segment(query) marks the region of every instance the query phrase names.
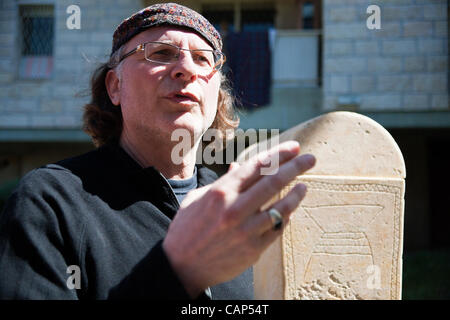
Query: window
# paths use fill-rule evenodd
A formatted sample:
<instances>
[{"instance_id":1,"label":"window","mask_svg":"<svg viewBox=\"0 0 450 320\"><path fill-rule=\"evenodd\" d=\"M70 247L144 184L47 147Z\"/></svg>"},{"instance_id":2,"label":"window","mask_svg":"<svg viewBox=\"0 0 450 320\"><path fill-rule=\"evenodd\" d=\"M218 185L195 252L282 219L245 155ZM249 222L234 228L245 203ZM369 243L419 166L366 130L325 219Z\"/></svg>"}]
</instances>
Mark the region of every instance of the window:
<instances>
[{"instance_id":1,"label":"window","mask_svg":"<svg viewBox=\"0 0 450 320\"><path fill-rule=\"evenodd\" d=\"M298 28L303 29L322 29L321 22L321 0L298 0L298 6L299 13Z\"/></svg>"},{"instance_id":2,"label":"window","mask_svg":"<svg viewBox=\"0 0 450 320\"><path fill-rule=\"evenodd\" d=\"M243 1L231 3L203 4L202 13L218 30L222 35L224 42L223 50L227 57L227 62L224 71L232 81L234 94L242 104L242 107L252 109L270 104L271 72L271 55L269 39L269 30L274 27L276 13L274 1L256 2L248 3Z\"/></svg>"},{"instance_id":3,"label":"window","mask_svg":"<svg viewBox=\"0 0 450 320\"><path fill-rule=\"evenodd\" d=\"M302 13L303 25L303 29L313 29L314 27L314 6L311 2L307 2L303 4Z\"/></svg>"},{"instance_id":4,"label":"window","mask_svg":"<svg viewBox=\"0 0 450 320\"><path fill-rule=\"evenodd\" d=\"M203 4L201 12L208 20L212 22L219 32L225 34L228 32L255 31L264 31L274 27L276 10L273 2L248 3L244 2L234 2L236 3L209 4Z\"/></svg>"},{"instance_id":5,"label":"window","mask_svg":"<svg viewBox=\"0 0 450 320\"><path fill-rule=\"evenodd\" d=\"M53 66L54 20L54 9L52 5L21 5L19 8L21 32L21 56L19 70L19 74L20 78L31 79L46 79L51 77Z\"/></svg>"},{"instance_id":6,"label":"window","mask_svg":"<svg viewBox=\"0 0 450 320\"><path fill-rule=\"evenodd\" d=\"M203 0L202 13L208 20L212 22L222 35L224 40L224 49L227 59L224 71L232 81L234 93L242 103L244 108L253 109L271 104L271 88L320 87L322 70L321 61L321 10L321 0L293 0L287 1L259 0L249 1L237 0L219 1L215 2Z\"/></svg>"},{"instance_id":7,"label":"window","mask_svg":"<svg viewBox=\"0 0 450 320\"><path fill-rule=\"evenodd\" d=\"M232 5L226 6L220 6L216 8L205 5L202 11L202 15L204 15L214 26L222 35L226 35L229 32L235 32L235 19L234 17L235 13Z\"/></svg>"}]
</instances>

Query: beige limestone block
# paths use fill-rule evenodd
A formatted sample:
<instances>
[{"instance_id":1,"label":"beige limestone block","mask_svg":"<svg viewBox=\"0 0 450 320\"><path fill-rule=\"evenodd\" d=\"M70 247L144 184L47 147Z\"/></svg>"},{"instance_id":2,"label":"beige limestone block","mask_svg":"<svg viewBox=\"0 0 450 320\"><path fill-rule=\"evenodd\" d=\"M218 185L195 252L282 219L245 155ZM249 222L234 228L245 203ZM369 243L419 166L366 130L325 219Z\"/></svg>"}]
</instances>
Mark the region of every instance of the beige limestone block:
<instances>
[{"instance_id":1,"label":"beige limestone block","mask_svg":"<svg viewBox=\"0 0 450 320\"><path fill-rule=\"evenodd\" d=\"M271 145L293 139L300 143L302 153L310 153L316 156L316 166L305 174L298 177L279 194L268 202L265 208L284 196L299 181L307 185L308 191L306 197L296 209L283 233L262 255L254 267L255 299L401 299L404 196L406 170L401 152L391 135L379 124L367 117L351 112L333 112L318 117L292 128L271 140ZM237 158L241 163L259 148L257 144L248 148Z\"/></svg>"}]
</instances>

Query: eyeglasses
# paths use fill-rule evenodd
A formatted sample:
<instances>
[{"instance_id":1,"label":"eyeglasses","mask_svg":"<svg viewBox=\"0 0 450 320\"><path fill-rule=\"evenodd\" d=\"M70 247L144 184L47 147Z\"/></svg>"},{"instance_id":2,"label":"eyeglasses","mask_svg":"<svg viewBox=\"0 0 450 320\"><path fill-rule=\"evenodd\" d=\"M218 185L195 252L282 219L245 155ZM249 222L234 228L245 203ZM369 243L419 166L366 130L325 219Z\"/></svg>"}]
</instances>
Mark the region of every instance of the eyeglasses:
<instances>
[{"instance_id":1,"label":"eyeglasses","mask_svg":"<svg viewBox=\"0 0 450 320\"><path fill-rule=\"evenodd\" d=\"M196 49L192 50L188 49L184 49L174 45L162 42L147 42L137 46L135 49L122 56L119 62L138 51L144 51L145 59L148 61L163 64L170 64L179 60L181 50L190 52L194 62L198 67L201 74L208 74L213 71L217 71L221 69L226 59L225 55L221 52L217 50L201 49Z\"/></svg>"}]
</instances>

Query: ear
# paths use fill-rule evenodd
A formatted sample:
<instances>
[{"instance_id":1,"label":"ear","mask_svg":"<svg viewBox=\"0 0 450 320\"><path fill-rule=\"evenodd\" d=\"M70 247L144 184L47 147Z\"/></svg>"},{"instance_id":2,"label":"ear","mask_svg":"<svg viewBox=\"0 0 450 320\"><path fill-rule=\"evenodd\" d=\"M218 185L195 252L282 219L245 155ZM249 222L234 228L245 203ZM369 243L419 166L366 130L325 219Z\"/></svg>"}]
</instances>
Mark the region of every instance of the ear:
<instances>
[{"instance_id":1,"label":"ear","mask_svg":"<svg viewBox=\"0 0 450 320\"><path fill-rule=\"evenodd\" d=\"M112 103L117 107L120 103L120 81L117 74L115 70L109 70L106 76L105 81L105 85L110 99Z\"/></svg>"}]
</instances>

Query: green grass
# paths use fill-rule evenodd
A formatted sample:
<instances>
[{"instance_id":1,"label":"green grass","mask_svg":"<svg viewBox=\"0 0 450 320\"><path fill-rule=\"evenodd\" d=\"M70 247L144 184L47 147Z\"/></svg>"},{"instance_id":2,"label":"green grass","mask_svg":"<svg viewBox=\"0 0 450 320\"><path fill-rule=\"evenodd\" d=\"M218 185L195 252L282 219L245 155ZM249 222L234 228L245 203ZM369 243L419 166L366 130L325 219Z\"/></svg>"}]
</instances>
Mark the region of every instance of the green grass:
<instances>
[{"instance_id":1,"label":"green grass","mask_svg":"<svg viewBox=\"0 0 450 320\"><path fill-rule=\"evenodd\" d=\"M442 250L410 252L404 254L403 261L403 280L402 299L406 300L427 299L450 299L450 249L440 249Z\"/></svg>"}]
</instances>

